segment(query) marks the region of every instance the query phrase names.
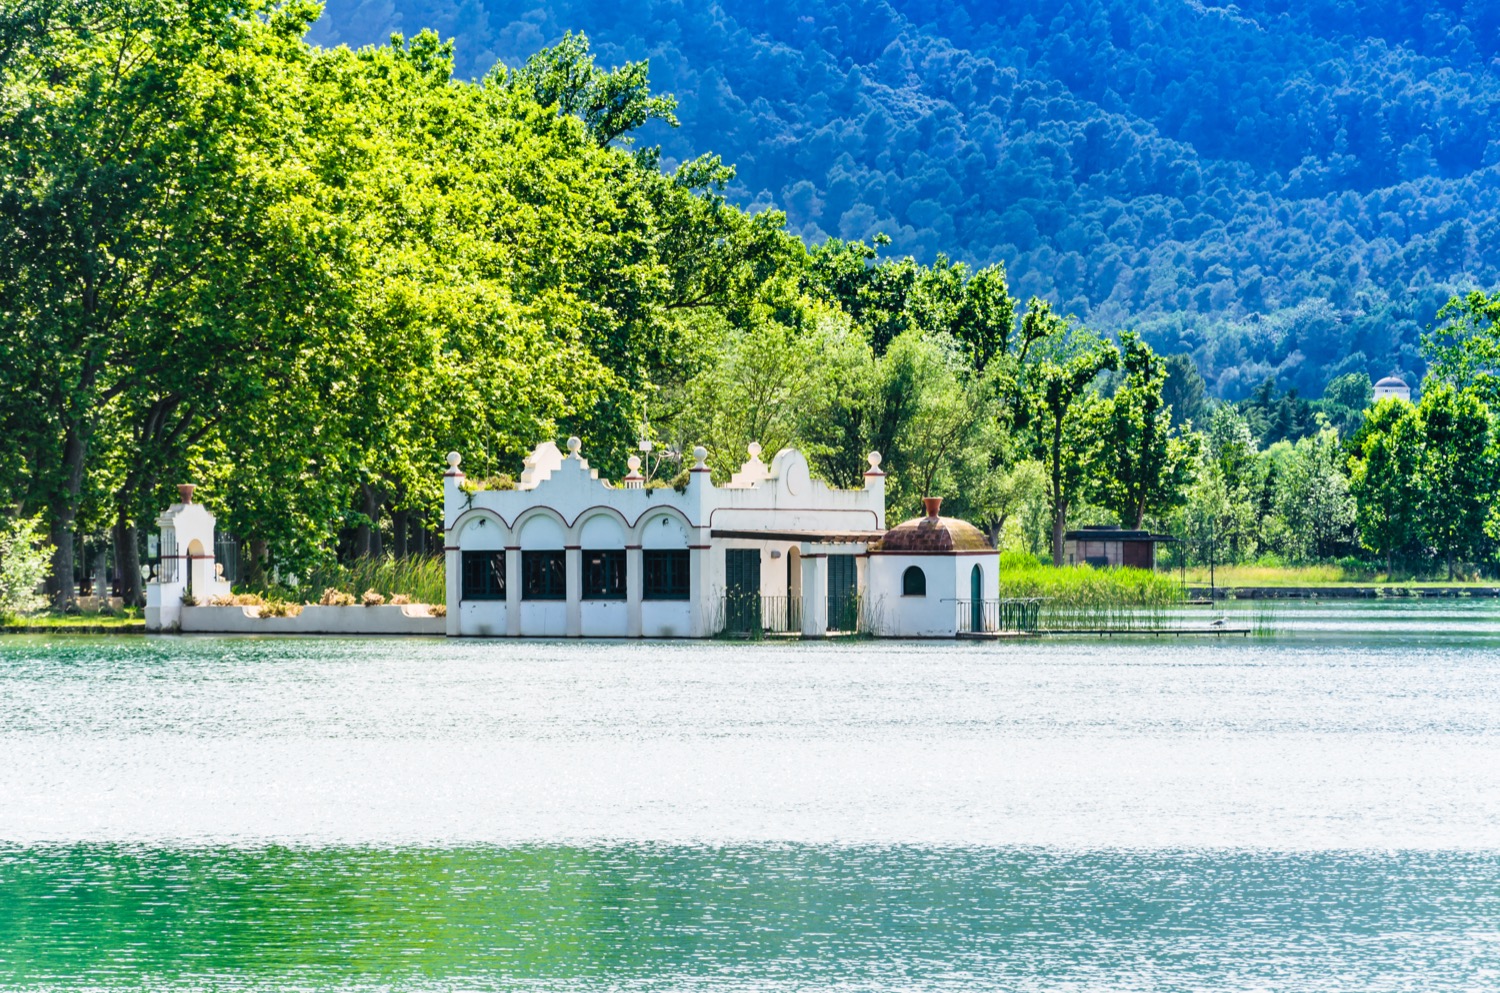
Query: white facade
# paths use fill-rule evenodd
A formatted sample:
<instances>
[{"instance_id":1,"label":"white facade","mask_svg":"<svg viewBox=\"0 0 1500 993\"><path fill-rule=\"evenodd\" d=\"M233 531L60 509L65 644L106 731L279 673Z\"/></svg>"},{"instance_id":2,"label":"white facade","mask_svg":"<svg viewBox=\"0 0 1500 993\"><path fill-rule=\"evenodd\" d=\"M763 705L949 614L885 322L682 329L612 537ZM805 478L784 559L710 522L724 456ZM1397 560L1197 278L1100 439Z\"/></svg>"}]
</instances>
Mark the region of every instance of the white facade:
<instances>
[{"instance_id":1,"label":"white facade","mask_svg":"<svg viewBox=\"0 0 1500 993\"><path fill-rule=\"evenodd\" d=\"M194 486L184 483L178 487L181 501L172 505L158 517L160 559L155 578L147 584L145 618L147 631L177 630L181 627L183 596L191 595L198 603L206 603L209 598L230 594L230 584L222 579L214 558L215 518L203 505L192 502Z\"/></svg>"},{"instance_id":2,"label":"white facade","mask_svg":"<svg viewBox=\"0 0 1500 993\"><path fill-rule=\"evenodd\" d=\"M884 475L873 452L860 490L836 490L811 477L805 456L790 448L777 453L769 465L761 461L759 445L729 483L715 487L699 447L684 490L645 487L633 458L631 474L617 483L602 480L582 457L575 437L566 455L549 441L535 448L513 489L479 489L467 485L458 453L451 453L445 483L447 633L452 636L702 638L745 624L769 632L815 637L858 629L889 637L954 636L959 629L957 600L971 596L977 564L984 597L996 596L995 551L890 556L871 549L885 534ZM930 576L924 596L903 595L901 577L910 557Z\"/></svg>"},{"instance_id":3,"label":"white facade","mask_svg":"<svg viewBox=\"0 0 1500 993\"><path fill-rule=\"evenodd\" d=\"M994 550L981 552L875 553L871 555L869 624L871 633L879 637L910 638L954 637L958 632L986 631L983 610L977 620L971 615L975 591L980 602L996 599L998 587L998 556ZM907 592L909 570L918 570L922 577L923 593Z\"/></svg>"}]
</instances>

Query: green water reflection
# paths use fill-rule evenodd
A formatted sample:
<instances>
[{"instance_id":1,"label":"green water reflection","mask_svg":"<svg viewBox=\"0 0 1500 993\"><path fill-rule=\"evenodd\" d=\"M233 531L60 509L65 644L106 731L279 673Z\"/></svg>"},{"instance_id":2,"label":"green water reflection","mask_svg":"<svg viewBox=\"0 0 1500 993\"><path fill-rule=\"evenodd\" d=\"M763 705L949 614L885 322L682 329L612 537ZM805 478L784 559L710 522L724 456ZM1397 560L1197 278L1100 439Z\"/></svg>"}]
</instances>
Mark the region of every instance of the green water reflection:
<instances>
[{"instance_id":1,"label":"green water reflection","mask_svg":"<svg viewBox=\"0 0 1500 993\"><path fill-rule=\"evenodd\" d=\"M517 984L578 988L732 985L747 988L809 988L843 984L874 988L1411 989L1473 988L1500 969L1500 857L1489 854L1095 852L788 846L705 848L637 845L436 850L157 849L81 846L14 849L0 856L0 984L10 987L379 986L497 989Z\"/></svg>"}]
</instances>

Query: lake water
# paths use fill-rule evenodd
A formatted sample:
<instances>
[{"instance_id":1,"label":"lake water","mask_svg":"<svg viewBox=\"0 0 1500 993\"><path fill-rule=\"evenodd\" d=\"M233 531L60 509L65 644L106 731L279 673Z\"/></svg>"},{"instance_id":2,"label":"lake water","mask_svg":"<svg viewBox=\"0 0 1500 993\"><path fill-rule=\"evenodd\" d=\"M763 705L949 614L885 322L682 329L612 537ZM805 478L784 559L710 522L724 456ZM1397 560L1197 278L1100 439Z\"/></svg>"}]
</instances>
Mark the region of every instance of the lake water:
<instances>
[{"instance_id":1,"label":"lake water","mask_svg":"<svg viewBox=\"0 0 1500 993\"><path fill-rule=\"evenodd\" d=\"M418 639L0 638L0 988L411 990L1489 990L1500 988L1500 606L1458 602L1242 608L1274 637L965 643L563 644Z\"/></svg>"}]
</instances>

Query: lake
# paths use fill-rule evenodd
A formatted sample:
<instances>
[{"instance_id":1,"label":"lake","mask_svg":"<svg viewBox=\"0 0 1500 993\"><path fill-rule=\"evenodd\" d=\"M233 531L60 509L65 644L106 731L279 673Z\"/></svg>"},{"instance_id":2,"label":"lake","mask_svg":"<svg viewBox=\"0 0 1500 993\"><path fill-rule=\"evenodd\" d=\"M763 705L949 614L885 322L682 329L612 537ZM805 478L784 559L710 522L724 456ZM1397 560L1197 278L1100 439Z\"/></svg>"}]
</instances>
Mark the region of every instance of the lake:
<instances>
[{"instance_id":1,"label":"lake","mask_svg":"<svg viewBox=\"0 0 1500 993\"><path fill-rule=\"evenodd\" d=\"M1206 639L1097 638L995 643L570 643L372 639L4 637L0 645L0 988L407 990L1476 990L1500 987L1500 606L1459 601L1240 607L1269 637Z\"/></svg>"}]
</instances>

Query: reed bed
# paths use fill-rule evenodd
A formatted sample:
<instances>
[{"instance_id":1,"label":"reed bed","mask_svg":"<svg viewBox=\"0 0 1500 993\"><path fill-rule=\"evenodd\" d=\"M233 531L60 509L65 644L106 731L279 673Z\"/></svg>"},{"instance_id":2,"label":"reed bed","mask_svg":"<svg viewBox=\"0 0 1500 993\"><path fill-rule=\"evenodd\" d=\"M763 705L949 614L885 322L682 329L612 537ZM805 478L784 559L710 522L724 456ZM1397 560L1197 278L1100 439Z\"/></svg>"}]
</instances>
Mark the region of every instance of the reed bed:
<instances>
[{"instance_id":1,"label":"reed bed","mask_svg":"<svg viewBox=\"0 0 1500 993\"><path fill-rule=\"evenodd\" d=\"M1184 596L1180 582L1166 574L1132 568L1099 569L1084 565L1056 567L1023 553L1003 553L1000 562L999 595L1003 598L1039 598L1043 601L1038 620L1039 630L1152 630L1166 627L1171 610L1182 603Z\"/></svg>"},{"instance_id":2,"label":"reed bed","mask_svg":"<svg viewBox=\"0 0 1500 993\"><path fill-rule=\"evenodd\" d=\"M446 604L445 559L440 555L400 557L368 557L356 559L346 564L332 564L312 570L299 584L299 590L312 597L329 590L341 591L358 600L366 591L373 591L389 600L397 596L405 596L415 603Z\"/></svg>"}]
</instances>

